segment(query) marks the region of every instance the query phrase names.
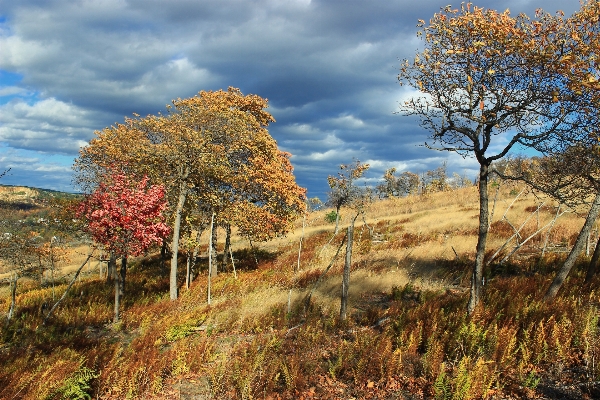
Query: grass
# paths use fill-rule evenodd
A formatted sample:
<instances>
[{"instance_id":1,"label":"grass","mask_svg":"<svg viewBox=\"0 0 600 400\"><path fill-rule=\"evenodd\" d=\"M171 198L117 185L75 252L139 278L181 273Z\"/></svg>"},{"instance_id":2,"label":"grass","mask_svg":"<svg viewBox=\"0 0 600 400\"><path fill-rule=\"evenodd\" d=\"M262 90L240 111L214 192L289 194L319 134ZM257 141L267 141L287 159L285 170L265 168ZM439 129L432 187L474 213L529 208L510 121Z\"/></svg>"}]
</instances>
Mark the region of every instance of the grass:
<instances>
[{"instance_id":1,"label":"grass","mask_svg":"<svg viewBox=\"0 0 600 400\"><path fill-rule=\"evenodd\" d=\"M174 399L187 397L240 399L353 398L400 398L410 395L441 399L458 399L542 396L562 388L600 379L600 358L598 277L589 287L582 287L586 259L583 255L554 304L542 303L542 297L565 254L549 252L539 260L539 250L545 236L504 263L487 268L482 306L471 319L465 316L470 270L473 261L477 226L477 190L470 188L444 193L374 202L365 220L372 230L357 224L350 291L350 317L344 324L339 322L339 295L343 253L314 293L307 309L303 300L335 253L345 231L330 241L334 225L324 219L329 209L312 213L307 221L299 271L297 267L301 220L291 234L260 246L258 267L242 239L234 238L234 254L239 266L237 279L229 272L219 274L212 282L212 305L206 305L206 261L201 259L202 273L175 303L168 299L168 277L155 255L133 261L129 272L121 323L111 325L113 288L92 270L74 289L46 326L41 326L42 305L51 299L51 288L39 289L33 281L19 287L16 318L1 330L0 342L0 398L50 399L86 397L109 399L134 398ZM490 232L489 250L493 253L536 209L540 201L530 194L512 203L514 187L501 187ZM570 243L584 221L571 212L558 219L548 241L558 247ZM523 227L522 238L553 219L555 209L550 202ZM0 307L8 311L9 300L4 294ZM60 296L65 285L54 288Z\"/></svg>"}]
</instances>

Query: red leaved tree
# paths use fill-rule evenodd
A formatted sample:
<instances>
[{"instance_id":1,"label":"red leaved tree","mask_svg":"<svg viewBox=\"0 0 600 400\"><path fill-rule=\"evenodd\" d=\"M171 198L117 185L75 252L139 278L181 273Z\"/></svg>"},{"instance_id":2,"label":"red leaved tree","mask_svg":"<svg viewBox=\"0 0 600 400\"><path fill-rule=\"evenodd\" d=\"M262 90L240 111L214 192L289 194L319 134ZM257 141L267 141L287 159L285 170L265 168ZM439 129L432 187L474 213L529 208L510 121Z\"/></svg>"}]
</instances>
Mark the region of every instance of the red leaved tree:
<instances>
[{"instance_id":1,"label":"red leaved tree","mask_svg":"<svg viewBox=\"0 0 600 400\"><path fill-rule=\"evenodd\" d=\"M123 294L128 256L137 256L143 254L152 244L160 244L170 232L170 228L164 223L164 217L163 213L167 206L165 198L165 188L161 185L149 185L149 178L145 176L137 182L121 172L114 171L106 177L106 181L99 184L96 190L85 199L79 206L76 213L78 218L83 218L87 221L85 229L97 243L102 244L108 252L122 258L120 273L116 274L115 285L115 322L119 321L119 311L120 299Z\"/></svg>"}]
</instances>

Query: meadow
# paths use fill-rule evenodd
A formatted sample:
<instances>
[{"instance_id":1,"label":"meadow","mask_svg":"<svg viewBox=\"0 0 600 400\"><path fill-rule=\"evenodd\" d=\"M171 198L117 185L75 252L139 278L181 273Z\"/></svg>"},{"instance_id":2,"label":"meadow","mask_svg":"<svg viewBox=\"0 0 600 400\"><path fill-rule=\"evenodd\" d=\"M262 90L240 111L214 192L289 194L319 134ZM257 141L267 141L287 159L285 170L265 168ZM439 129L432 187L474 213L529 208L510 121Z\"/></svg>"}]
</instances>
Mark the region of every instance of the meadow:
<instances>
[{"instance_id":1,"label":"meadow","mask_svg":"<svg viewBox=\"0 0 600 400\"><path fill-rule=\"evenodd\" d=\"M600 395L599 277L586 287L582 283L598 230L554 302L545 304L542 298L584 221L576 210L565 213L552 224L558 208L554 202L515 185L501 183L490 188L490 207L493 211L487 255L488 261L518 230L517 234L486 268L483 305L469 318L466 309L478 227L478 195L476 187L375 201L356 225L350 288L349 319L339 322L339 298L344 257L343 249L326 275L318 280L333 259L346 231L333 235L334 225L326 220L327 209L311 212L290 234L251 248L245 239L233 235L235 274L229 266L212 279L212 303L207 305L207 262L204 252L199 256L200 274L186 290L182 280L179 300L170 301L168 270L157 253L131 260L121 321L112 324L114 285L101 276L96 263L92 263L45 326L42 322L47 305L52 302L52 288L31 281L19 284L16 316L0 329L0 399L64 399L81 398L114 399L361 399L596 398ZM2 313L10 307L8 291L4 286L0 306ZM348 222L352 211L341 209L342 227ZM54 288L59 297L67 286L66 279ZM73 261L62 266L65 275L78 264ZM519 244L519 251L504 259ZM524 242L545 225L546 229ZM308 304L306 295L315 290ZM183 272L186 257L180 257Z\"/></svg>"}]
</instances>

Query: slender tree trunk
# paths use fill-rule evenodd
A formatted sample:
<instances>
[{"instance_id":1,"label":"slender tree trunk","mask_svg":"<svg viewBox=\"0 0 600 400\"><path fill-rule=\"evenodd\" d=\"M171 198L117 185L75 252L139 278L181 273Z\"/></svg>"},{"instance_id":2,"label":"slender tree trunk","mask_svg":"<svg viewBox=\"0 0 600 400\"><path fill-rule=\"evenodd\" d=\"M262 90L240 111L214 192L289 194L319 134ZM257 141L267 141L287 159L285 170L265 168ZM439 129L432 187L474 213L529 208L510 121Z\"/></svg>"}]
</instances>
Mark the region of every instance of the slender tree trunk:
<instances>
[{"instance_id":1,"label":"slender tree trunk","mask_svg":"<svg viewBox=\"0 0 600 400\"><path fill-rule=\"evenodd\" d=\"M596 268L598 260L600 257L600 237L599 237L593 254L589 264L588 267L584 284L589 284L591 281L596 272Z\"/></svg>"},{"instance_id":2,"label":"slender tree trunk","mask_svg":"<svg viewBox=\"0 0 600 400\"><path fill-rule=\"evenodd\" d=\"M170 275L170 299L175 301L178 297L177 277L178 261L178 251L181 220L182 213L188 190L188 189L183 181L180 185L180 192L176 209L173 229L172 248Z\"/></svg>"},{"instance_id":3,"label":"slender tree trunk","mask_svg":"<svg viewBox=\"0 0 600 400\"><path fill-rule=\"evenodd\" d=\"M16 305L16 296L17 282L19 278L17 273L15 272L11 280L11 304L8 312L7 319L7 324L9 323L13 316L15 311Z\"/></svg>"},{"instance_id":4,"label":"slender tree trunk","mask_svg":"<svg viewBox=\"0 0 600 400\"><path fill-rule=\"evenodd\" d=\"M209 260L208 277L208 289L207 302L210 306L211 302L211 281L213 264L212 249L212 243L213 237L212 233L214 228L214 221L215 213L213 212L211 216L210 234L209 238L208 255Z\"/></svg>"},{"instance_id":5,"label":"slender tree trunk","mask_svg":"<svg viewBox=\"0 0 600 400\"><path fill-rule=\"evenodd\" d=\"M216 277L217 275L218 252L217 251L218 230L218 226L214 223L211 230L211 245L209 250L211 253L213 260L211 272L211 276Z\"/></svg>"},{"instance_id":6,"label":"slender tree trunk","mask_svg":"<svg viewBox=\"0 0 600 400\"><path fill-rule=\"evenodd\" d=\"M106 282L108 283L112 280L114 281L116 274L116 255L114 252L110 252L109 260L107 266L107 273Z\"/></svg>"},{"instance_id":7,"label":"slender tree trunk","mask_svg":"<svg viewBox=\"0 0 600 400\"><path fill-rule=\"evenodd\" d=\"M231 252L231 226L228 222L225 225L226 234L224 251L223 252L223 267L227 266L228 262L227 263L228 257L228 256Z\"/></svg>"},{"instance_id":8,"label":"slender tree trunk","mask_svg":"<svg viewBox=\"0 0 600 400\"><path fill-rule=\"evenodd\" d=\"M342 281L341 305L340 310L340 320L345 321L347 317L347 308L348 296L350 273L351 264L352 256L353 238L354 224L354 219L348 227L347 234L347 242L345 262Z\"/></svg>"},{"instance_id":9,"label":"slender tree trunk","mask_svg":"<svg viewBox=\"0 0 600 400\"><path fill-rule=\"evenodd\" d=\"M230 246L229 253L230 257L233 271L234 275L234 279L237 279L237 275L236 270L234 258L232 252L231 248Z\"/></svg>"},{"instance_id":10,"label":"slender tree trunk","mask_svg":"<svg viewBox=\"0 0 600 400\"><path fill-rule=\"evenodd\" d=\"M120 316L119 311L120 307L121 291L121 286L120 284L121 276L120 274L116 274L114 282L115 295L114 302L114 317L113 322L116 323L119 321Z\"/></svg>"},{"instance_id":11,"label":"slender tree trunk","mask_svg":"<svg viewBox=\"0 0 600 400\"><path fill-rule=\"evenodd\" d=\"M192 254L192 258L190 268L190 283L195 279L196 273L195 274L196 268L196 261L198 256L199 250L199 242L201 235L201 230L199 229L197 233L195 241L196 243Z\"/></svg>"},{"instance_id":12,"label":"slender tree trunk","mask_svg":"<svg viewBox=\"0 0 600 400\"><path fill-rule=\"evenodd\" d=\"M301 267L300 260L301 262L301 256L303 240L305 232L306 214L307 213L304 213L303 218L302 229L302 233L300 238L299 245L298 255L296 272L300 271Z\"/></svg>"},{"instance_id":13,"label":"slender tree trunk","mask_svg":"<svg viewBox=\"0 0 600 400\"><path fill-rule=\"evenodd\" d=\"M484 260L489 223L489 212L488 208L489 204L488 191L488 165L484 163L480 164L479 191L480 209L478 239L476 250L476 257L471 282L470 297L467 310L468 315L472 315L480 301L483 281L483 274Z\"/></svg>"},{"instance_id":14,"label":"slender tree trunk","mask_svg":"<svg viewBox=\"0 0 600 400\"><path fill-rule=\"evenodd\" d=\"M191 265L191 259L192 255L188 252L185 253L187 254L186 261L186 279L185 283L186 289L190 290L189 289L190 285Z\"/></svg>"},{"instance_id":15,"label":"slender tree trunk","mask_svg":"<svg viewBox=\"0 0 600 400\"><path fill-rule=\"evenodd\" d=\"M554 299L569 273L579 255L583 249L588 235L600 212L600 192L598 192L587 215L586 220L581 230L571 251L545 295L544 300L548 302L552 301Z\"/></svg>"},{"instance_id":16,"label":"slender tree trunk","mask_svg":"<svg viewBox=\"0 0 600 400\"><path fill-rule=\"evenodd\" d=\"M161 262L160 266L161 270L167 270L166 266L167 262L167 255L168 247L166 239L163 239L161 247L161 251L160 256L161 254Z\"/></svg>"},{"instance_id":17,"label":"slender tree trunk","mask_svg":"<svg viewBox=\"0 0 600 400\"><path fill-rule=\"evenodd\" d=\"M334 235L338 235L337 234L339 230L339 226L340 212L340 207L337 207L336 210L336 215L335 226Z\"/></svg>"},{"instance_id":18,"label":"slender tree trunk","mask_svg":"<svg viewBox=\"0 0 600 400\"><path fill-rule=\"evenodd\" d=\"M127 257L123 256L121 259L120 279L119 286L120 296L124 296L124 289L126 280L127 268Z\"/></svg>"}]
</instances>

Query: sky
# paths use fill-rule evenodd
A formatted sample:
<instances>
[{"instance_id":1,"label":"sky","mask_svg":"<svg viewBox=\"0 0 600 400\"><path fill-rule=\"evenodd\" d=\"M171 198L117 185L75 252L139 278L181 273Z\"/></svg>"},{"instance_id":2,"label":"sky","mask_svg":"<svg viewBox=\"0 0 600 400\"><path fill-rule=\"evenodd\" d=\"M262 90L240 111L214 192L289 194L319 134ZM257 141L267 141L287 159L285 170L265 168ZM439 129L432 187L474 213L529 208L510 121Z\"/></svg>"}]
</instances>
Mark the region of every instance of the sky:
<instances>
[{"instance_id":1,"label":"sky","mask_svg":"<svg viewBox=\"0 0 600 400\"><path fill-rule=\"evenodd\" d=\"M449 3L432 0L121 0L0 0L0 171L12 168L0 183L74 192L79 189L72 185L72 165L81 146L87 145L97 131L120 122L136 113L143 116L162 112L172 99L192 97L200 91L238 87L245 94L256 94L269 100L269 110L276 120L268 129L282 150L290 152L298 184L308 189L308 196L326 199L328 175L336 175L340 164L349 164L355 159L371 164L365 183L376 184L387 168L418 173L437 168L445 161L449 172L474 177L479 166L475 160L422 147L428 136L417 119L397 113L399 103L412 95L409 89L400 86L396 78L401 60L412 57L424 45L416 35L418 19L428 20ZM484 0L474 5L533 16L538 7L552 13L562 9L568 16L579 8L579 0Z\"/></svg>"}]
</instances>

